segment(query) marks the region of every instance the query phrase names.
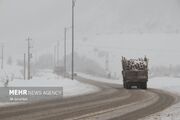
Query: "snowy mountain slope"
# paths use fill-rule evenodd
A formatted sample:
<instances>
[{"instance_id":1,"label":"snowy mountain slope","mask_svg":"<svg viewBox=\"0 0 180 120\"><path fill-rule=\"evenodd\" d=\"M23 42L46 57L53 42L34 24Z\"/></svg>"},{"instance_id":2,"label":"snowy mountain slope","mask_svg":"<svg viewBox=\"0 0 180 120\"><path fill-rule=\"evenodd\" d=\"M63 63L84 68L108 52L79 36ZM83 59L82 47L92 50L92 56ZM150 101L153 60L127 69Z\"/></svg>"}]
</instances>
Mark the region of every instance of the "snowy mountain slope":
<instances>
[{"instance_id":1,"label":"snowy mountain slope","mask_svg":"<svg viewBox=\"0 0 180 120\"><path fill-rule=\"evenodd\" d=\"M146 55L149 59L149 67L160 65L168 66L171 65L178 65L180 60L179 48L179 44L180 35L176 34L103 34L99 35L95 35L90 37L85 41L84 42L82 37L82 42L76 42L76 47L77 53L88 57L91 58L96 61L104 68L105 68L105 60L108 59L109 63L109 67L110 71L115 72L118 74L121 74L121 56L124 56L130 58L134 58L143 57ZM108 54L108 58L107 59L106 54Z\"/></svg>"},{"instance_id":2,"label":"snowy mountain slope","mask_svg":"<svg viewBox=\"0 0 180 120\"><path fill-rule=\"evenodd\" d=\"M80 37L85 37L89 38L92 35L98 34L117 33L179 33L180 23L180 13L179 15L180 4L179 0L97 0L79 0L76 2L75 13L75 33L76 39L80 39ZM26 44L25 40L28 36L32 37L32 38L36 45L34 45L37 52L45 48L48 48L50 44L54 43L58 40L63 40L64 31L64 27L71 26L71 1L63 0L60 1L58 0L51 1L47 0L30 0L32 1L17 0L11 1L1 0L0 13L0 34L1 32L0 41L6 44L6 48L12 48L10 49L6 49L7 55L19 55L23 54L26 49ZM15 43L20 47L15 47L12 41L16 41Z\"/></svg>"},{"instance_id":3,"label":"snowy mountain slope","mask_svg":"<svg viewBox=\"0 0 180 120\"><path fill-rule=\"evenodd\" d=\"M97 0L77 0L75 8L75 51L79 54L90 58L99 63L104 69L107 67L105 62L108 57L110 70L119 74L121 70L121 56L134 57L142 57L145 55L150 58L150 64L154 65L161 64L166 65L175 64L173 65L179 64L179 41L180 37L179 33L180 19L179 8L180 10L180 4L179 0ZM2 3L0 9L0 26L1 24L0 33L1 33L0 40L5 40L5 51L7 55L10 54L16 58L23 59L23 55L27 50L27 44L25 40L28 33L32 38L34 43L32 48L33 58L32 62L37 57L43 52L46 53L54 54L54 46L60 39L60 57L63 58L64 53L64 27L71 26L71 1L62 0L60 1L56 0L52 1L44 0L35 1L37 0L25 1L21 0L9 1L1 0ZM69 29L67 33L67 53L71 54L71 29ZM17 48L12 41L15 41ZM31 5L34 5L32 9Z\"/></svg>"},{"instance_id":4,"label":"snowy mountain slope","mask_svg":"<svg viewBox=\"0 0 180 120\"><path fill-rule=\"evenodd\" d=\"M124 32L128 33L131 32L135 33L144 32L150 33L165 32L175 32L177 28L179 31L180 25L180 21L179 23L180 17L179 12L180 8L180 4L179 0L110 0L112 1L106 0L101 0L97 1L93 0L90 2L87 0L83 0L85 1L78 1L77 4L77 13L76 11L77 17L77 28L83 28L79 31L95 32L99 33L104 32Z\"/></svg>"}]
</instances>

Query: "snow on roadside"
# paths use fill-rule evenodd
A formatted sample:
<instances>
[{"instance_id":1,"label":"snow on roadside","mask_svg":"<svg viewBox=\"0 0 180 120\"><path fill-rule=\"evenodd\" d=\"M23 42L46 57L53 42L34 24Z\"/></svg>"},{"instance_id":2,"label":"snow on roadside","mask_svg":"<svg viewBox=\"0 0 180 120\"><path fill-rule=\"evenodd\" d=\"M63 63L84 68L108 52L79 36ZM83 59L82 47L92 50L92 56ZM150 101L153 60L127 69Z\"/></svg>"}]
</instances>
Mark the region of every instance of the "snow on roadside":
<instances>
[{"instance_id":1,"label":"snow on roadside","mask_svg":"<svg viewBox=\"0 0 180 120\"><path fill-rule=\"evenodd\" d=\"M15 80L9 83L9 87L63 87L63 93L64 97L67 97L79 95L86 94L94 92L98 90L99 89L94 86L81 83L79 81L75 80L65 79L61 77L58 78L58 77L54 79L46 79L42 77L43 78L40 78L36 77L38 78L34 78L31 80Z\"/></svg>"},{"instance_id":2,"label":"snow on roadside","mask_svg":"<svg viewBox=\"0 0 180 120\"><path fill-rule=\"evenodd\" d=\"M163 77L159 78L153 78L150 80L149 81L148 86L152 88L156 88L164 90L170 92L174 93L179 96L180 96L180 78ZM168 108L161 112L145 117L147 118L140 119L143 120L180 120L180 103L178 103Z\"/></svg>"},{"instance_id":3,"label":"snow on roadside","mask_svg":"<svg viewBox=\"0 0 180 120\"><path fill-rule=\"evenodd\" d=\"M63 93L64 97L67 97L81 95L90 93L95 92L99 90L98 88L92 85L82 83L76 80L72 80L67 78L64 78L60 76L58 76L50 72L41 72L39 76L32 79L31 80L15 79L12 81L10 81L8 86L11 87L63 87Z\"/></svg>"},{"instance_id":4,"label":"snow on roadside","mask_svg":"<svg viewBox=\"0 0 180 120\"><path fill-rule=\"evenodd\" d=\"M148 81L148 86L152 88L157 88L162 89L166 91L172 92L177 94L180 95L180 78L166 77L155 77L157 78L153 78Z\"/></svg>"},{"instance_id":5,"label":"snow on roadside","mask_svg":"<svg viewBox=\"0 0 180 120\"><path fill-rule=\"evenodd\" d=\"M122 80L116 80L99 77L96 77L88 74L82 73L78 73L79 76L93 80L102 82L111 83L118 84L122 84L123 83Z\"/></svg>"},{"instance_id":6,"label":"snow on roadside","mask_svg":"<svg viewBox=\"0 0 180 120\"><path fill-rule=\"evenodd\" d=\"M99 91L99 88L95 87L95 86L79 82L79 81L61 77L62 76L58 76L49 71L44 71L37 74L39 75L30 80L16 79L9 81L8 87L63 87L63 97L68 97L77 96L85 94L87 94ZM7 103L0 103L0 106L14 105L13 104ZM0 82L0 87L1 87L5 84L1 83Z\"/></svg>"},{"instance_id":7,"label":"snow on roadside","mask_svg":"<svg viewBox=\"0 0 180 120\"><path fill-rule=\"evenodd\" d=\"M0 70L0 87L3 87L8 85L8 83L14 79L18 79L16 78L21 79L23 78L23 76L21 72L23 68L22 67L12 63L11 65L7 64L4 64L4 68Z\"/></svg>"}]
</instances>

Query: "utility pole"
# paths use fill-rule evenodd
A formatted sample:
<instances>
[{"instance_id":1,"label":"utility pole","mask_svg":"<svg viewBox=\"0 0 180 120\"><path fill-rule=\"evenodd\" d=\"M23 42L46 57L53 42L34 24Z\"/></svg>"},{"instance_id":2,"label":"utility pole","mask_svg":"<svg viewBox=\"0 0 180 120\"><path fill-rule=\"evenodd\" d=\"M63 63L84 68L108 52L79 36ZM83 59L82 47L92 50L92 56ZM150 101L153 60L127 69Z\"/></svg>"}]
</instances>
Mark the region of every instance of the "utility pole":
<instances>
[{"instance_id":1,"label":"utility pole","mask_svg":"<svg viewBox=\"0 0 180 120\"><path fill-rule=\"evenodd\" d=\"M64 77L66 77L66 38L67 28L64 28Z\"/></svg>"},{"instance_id":2,"label":"utility pole","mask_svg":"<svg viewBox=\"0 0 180 120\"><path fill-rule=\"evenodd\" d=\"M106 57L105 60L105 69L108 73L109 69L109 53L107 53L105 57Z\"/></svg>"},{"instance_id":3,"label":"utility pole","mask_svg":"<svg viewBox=\"0 0 180 120\"><path fill-rule=\"evenodd\" d=\"M31 78L31 71L30 71L31 69L30 66L31 68L30 64L30 60L32 56L32 54L30 52L30 48L31 48L30 44L30 40L33 40L28 37L27 42L28 40L28 77L27 75L29 81Z\"/></svg>"},{"instance_id":4,"label":"utility pole","mask_svg":"<svg viewBox=\"0 0 180 120\"><path fill-rule=\"evenodd\" d=\"M107 75L108 78L112 77L111 76L111 74L109 70L109 53L106 53L105 58L105 68Z\"/></svg>"},{"instance_id":5,"label":"utility pole","mask_svg":"<svg viewBox=\"0 0 180 120\"><path fill-rule=\"evenodd\" d=\"M56 66L56 44L54 47L54 69Z\"/></svg>"},{"instance_id":6,"label":"utility pole","mask_svg":"<svg viewBox=\"0 0 180 120\"><path fill-rule=\"evenodd\" d=\"M71 26L69 27L65 27L64 30L64 77L66 77L66 73L67 71L66 66L67 68L67 62L66 49L67 37L67 33L68 29L73 28Z\"/></svg>"},{"instance_id":7,"label":"utility pole","mask_svg":"<svg viewBox=\"0 0 180 120\"><path fill-rule=\"evenodd\" d=\"M72 0L72 81L74 78L74 12L75 4L75 0Z\"/></svg>"},{"instance_id":8,"label":"utility pole","mask_svg":"<svg viewBox=\"0 0 180 120\"><path fill-rule=\"evenodd\" d=\"M57 42L57 66L59 66L59 39Z\"/></svg>"},{"instance_id":9,"label":"utility pole","mask_svg":"<svg viewBox=\"0 0 180 120\"><path fill-rule=\"evenodd\" d=\"M2 51L2 55L1 58L2 56L1 60L2 58L1 63L1 69L3 69L4 65L3 67L4 62L3 64L4 60L4 46L3 43L1 47Z\"/></svg>"},{"instance_id":10,"label":"utility pole","mask_svg":"<svg viewBox=\"0 0 180 120\"><path fill-rule=\"evenodd\" d=\"M26 54L24 52L24 81L26 78Z\"/></svg>"}]
</instances>

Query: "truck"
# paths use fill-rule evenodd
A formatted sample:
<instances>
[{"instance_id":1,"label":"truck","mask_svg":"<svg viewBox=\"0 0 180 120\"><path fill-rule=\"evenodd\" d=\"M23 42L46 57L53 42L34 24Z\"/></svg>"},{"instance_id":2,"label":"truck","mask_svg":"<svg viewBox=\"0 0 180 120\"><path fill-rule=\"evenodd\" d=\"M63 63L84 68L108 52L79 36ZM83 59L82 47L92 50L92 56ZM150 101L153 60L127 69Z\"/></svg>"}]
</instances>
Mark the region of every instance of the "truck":
<instances>
[{"instance_id":1,"label":"truck","mask_svg":"<svg viewBox=\"0 0 180 120\"><path fill-rule=\"evenodd\" d=\"M142 89L147 89L148 73L148 59L146 57L142 58L134 59L128 59L124 57L122 57L122 68L123 84L124 88L129 89L131 89L132 86L137 86L137 88Z\"/></svg>"}]
</instances>

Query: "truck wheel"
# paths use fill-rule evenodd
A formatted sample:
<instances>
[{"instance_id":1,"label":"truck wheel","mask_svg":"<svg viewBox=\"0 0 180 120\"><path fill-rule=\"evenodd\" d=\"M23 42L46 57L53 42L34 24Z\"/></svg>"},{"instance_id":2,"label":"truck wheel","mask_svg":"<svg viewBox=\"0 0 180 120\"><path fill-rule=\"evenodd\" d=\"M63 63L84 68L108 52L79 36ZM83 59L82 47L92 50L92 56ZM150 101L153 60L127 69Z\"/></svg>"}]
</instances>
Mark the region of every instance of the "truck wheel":
<instances>
[{"instance_id":1,"label":"truck wheel","mask_svg":"<svg viewBox=\"0 0 180 120\"><path fill-rule=\"evenodd\" d=\"M141 89L143 89L144 85L145 84L141 83L139 85L138 83L138 88Z\"/></svg>"},{"instance_id":2,"label":"truck wheel","mask_svg":"<svg viewBox=\"0 0 180 120\"><path fill-rule=\"evenodd\" d=\"M128 89L131 89L131 85L129 83L128 85Z\"/></svg>"},{"instance_id":3,"label":"truck wheel","mask_svg":"<svg viewBox=\"0 0 180 120\"><path fill-rule=\"evenodd\" d=\"M125 87L127 90L128 88L128 84L126 82Z\"/></svg>"},{"instance_id":4,"label":"truck wheel","mask_svg":"<svg viewBox=\"0 0 180 120\"><path fill-rule=\"evenodd\" d=\"M147 89L147 83L144 83L144 89Z\"/></svg>"},{"instance_id":5,"label":"truck wheel","mask_svg":"<svg viewBox=\"0 0 180 120\"><path fill-rule=\"evenodd\" d=\"M125 88L128 89L128 85L129 84L125 83Z\"/></svg>"},{"instance_id":6,"label":"truck wheel","mask_svg":"<svg viewBox=\"0 0 180 120\"><path fill-rule=\"evenodd\" d=\"M143 89L147 89L147 83L143 83L142 88Z\"/></svg>"},{"instance_id":7,"label":"truck wheel","mask_svg":"<svg viewBox=\"0 0 180 120\"><path fill-rule=\"evenodd\" d=\"M126 88L126 84L124 83L123 82L123 87Z\"/></svg>"}]
</instances>

